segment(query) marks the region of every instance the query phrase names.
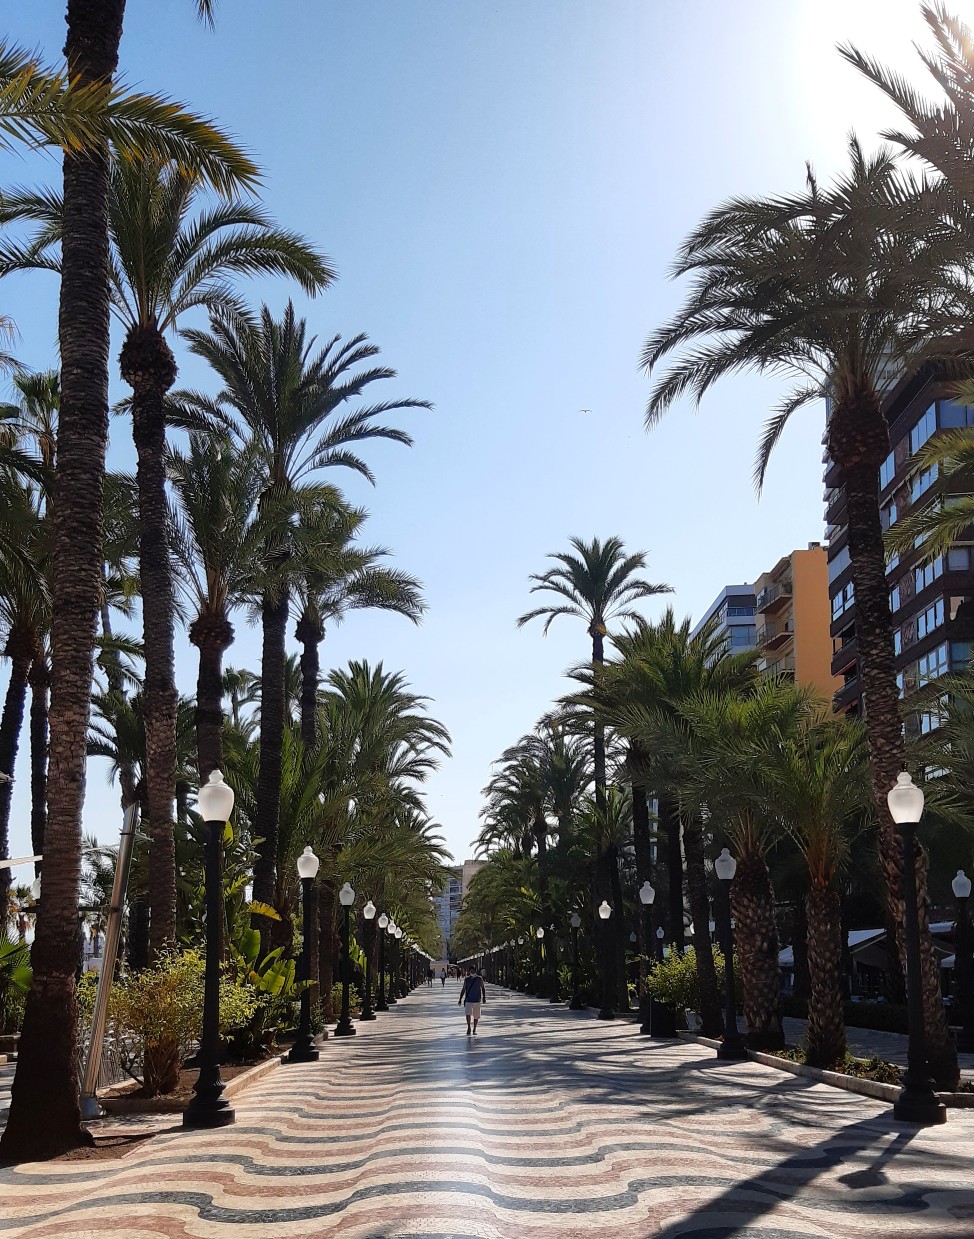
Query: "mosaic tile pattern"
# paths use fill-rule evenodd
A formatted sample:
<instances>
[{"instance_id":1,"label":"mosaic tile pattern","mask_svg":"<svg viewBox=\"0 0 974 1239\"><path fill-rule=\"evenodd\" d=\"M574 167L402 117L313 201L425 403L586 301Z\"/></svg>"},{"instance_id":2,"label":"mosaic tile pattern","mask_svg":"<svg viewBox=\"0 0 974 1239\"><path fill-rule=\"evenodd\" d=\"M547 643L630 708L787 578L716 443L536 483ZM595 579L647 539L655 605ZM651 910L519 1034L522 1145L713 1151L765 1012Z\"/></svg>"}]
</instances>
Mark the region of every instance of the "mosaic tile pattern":
<instances>
[{"instance_id":1,"label":"mosaic tile pattern","mask_svg":"<svg viewBox=\"0 0 974 1239\"><path fill-rule=\"evenodd\" d=\"M610 1024L495 989L479 1036L467 1038L454 984L417 992L352 1039L327 1042L318 1064L282 1067L236 1099L237 1125L220 1131L162 1134L115 1162L34 1164L0 1170L0 1235L77 1239L116 1235L174 1239L306 1239L323 1235L354 1239L641 1239L875 1239L888 1236L970 1239L974 1234L974 1112L953 1112L946 1128L919 1131L894 1124L888 1106L749 1063L720 1065L710 1049L641 1038L628 1020Z\"/></svg>"}]
</instances>

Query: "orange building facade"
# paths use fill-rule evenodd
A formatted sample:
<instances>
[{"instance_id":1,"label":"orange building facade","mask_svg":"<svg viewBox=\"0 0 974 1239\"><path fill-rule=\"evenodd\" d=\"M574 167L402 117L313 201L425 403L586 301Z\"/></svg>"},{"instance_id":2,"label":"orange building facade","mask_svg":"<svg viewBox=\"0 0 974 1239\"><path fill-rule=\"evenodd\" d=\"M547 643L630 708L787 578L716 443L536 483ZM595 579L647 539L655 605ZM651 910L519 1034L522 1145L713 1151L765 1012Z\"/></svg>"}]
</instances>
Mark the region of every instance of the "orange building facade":
<instances>
[{"instance_id":1,"label":"orange building facade","mask_svg":"<svg viewBox=\"0 0 974 1239\"><path fill-rule=\"evenodd\" d=\"M833 645L830 630L831 623L827 553L821 545L812 542L807 549L793 551L755 581L756 607L756 642L759 652L758 666L765 673L789 676L801 685L812 688L829 704L842 679L832 674Z\"/></svg>"}]
</instances>

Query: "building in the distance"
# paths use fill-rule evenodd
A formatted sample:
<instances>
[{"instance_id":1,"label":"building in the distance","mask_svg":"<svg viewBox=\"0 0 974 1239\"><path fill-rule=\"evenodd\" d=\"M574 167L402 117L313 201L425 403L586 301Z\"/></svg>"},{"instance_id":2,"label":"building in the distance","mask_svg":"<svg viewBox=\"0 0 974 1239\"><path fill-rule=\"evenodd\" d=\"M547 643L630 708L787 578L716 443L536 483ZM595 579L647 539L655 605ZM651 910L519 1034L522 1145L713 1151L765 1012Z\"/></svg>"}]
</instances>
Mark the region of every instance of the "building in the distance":
<instances>
[{"instance_id":1,"label":"building in the distance","mask_svg":"<svg viewBox=\"0 0 974 1239\"><path fill-rule=\"evenodd\" d=\"M711 621L716 621L716 637L726 640L726 648L734 654L755 648L756 642L755 610L756 602L755 586L747 584L725 586L717 596L690 634L694 637Z\"/></svg>"},{"instance_id":2,"label":"building in the distance","mask_svg":"<svg viewBox=\"0 0 974 1239\"><path fill-rule=\"evenodd\" d=\"M442 888L433 895L433 902L436 909L437 919L442 939L442 954L445 959L450 957L454 926L460 911L463 890L461 866L447 869L447 878Z\"/></svg>"},{"instance_id":3,"label":"building in the distance","mask_svg":"<svg viewBox=\"0 0 974 1239\"><path fill-rule=\"evenodd\" d=\"M946 553L925 564L919 547L888 562L887 574L894 631L895 666L901 697L905 698L949 673L964 669L970 660L974 633L974 536L969 528ZM882 526L886 530L919 505L944 501L944 480L935 466L917 474L913 462L917 450L937 431L974 425L974 409L954 402L949 395L949 384L929 365L896 381L882 402L892 449L881 467L879 479ZM838 471L825 453L825 495L828 548L828 568L833 646L832 672L842 680L834 699L835 709L861 715L867 707L861 682L857 641L855 591L852 579L844 494L838 483ZM927 693L919 709L906 717L907 732L926 732L939 725L938 699Z\"/></svg>"},{"instance_id":4,"label":"building in the distance","mask_svg":"<svg viewBox=\"0 0 974 1239\"><path fill-rule=\"evenodd\" d=\"M462 869L462 896L465 896L469 888L470 883L475 875L483 867L484 861L469 859L463 862Z\"/></svg>"},{"instance_id":5,"label":"building in the distance","mask_svg":"<svg viewBox=\"0 0 974 1239\"><path fill-rule=\"evenodd\" d=\"M833 675L827 552L819 543L811 543L806 550L795 550L780 559L774 567L760 576L755 583L756 599L756 643L760 650L758 669L769 674L788 676L803 686L815 689L829 703L841 682Z\"/></svg>"}]
</instances>

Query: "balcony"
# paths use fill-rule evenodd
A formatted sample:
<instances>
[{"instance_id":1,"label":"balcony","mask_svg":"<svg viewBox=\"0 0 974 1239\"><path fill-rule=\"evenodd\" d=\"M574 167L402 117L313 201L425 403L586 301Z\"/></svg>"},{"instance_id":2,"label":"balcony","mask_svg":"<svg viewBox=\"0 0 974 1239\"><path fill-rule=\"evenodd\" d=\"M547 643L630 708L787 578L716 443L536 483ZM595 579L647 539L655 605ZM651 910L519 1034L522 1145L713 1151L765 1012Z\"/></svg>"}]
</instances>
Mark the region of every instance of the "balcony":
<instances>
[{"instance_id":1,"label":"balcony","mask_svg":"<svg viewBox=\"0 0 974 1239\"><path fill-rule=\"evenodd\" d=\"M843 685L833 696L833 710L837 713L844 712L857 701L860 695L862 686L858 676L854 676Z\"/></svg>"},{"instance_id":2,"label":"balcony","mask_svg":"<svg viewBox=\"0 0 974 1239\"><path fill-rule=\"evenodd\" d=\"M794 656L786 656L776 662L770 664L765 667L766 674L778 677L778 678L793 681L795 678L795 661Z\"/></svg>"},{"instance_id":3,"label":"balcony","mask_svg":"<svg viewBox=\"0 0 974 1239\"><path fill-rule=\"evenodd\" d=\"M768 587L761 591L757 597L756 608L757 612L771 613L780 611L789 604L792 596L793 586L791 581L784 581Z\"/></svg>"},{"instance_id":4,"label":"balcony","mask_svg":"<svg viewBox=\"0 0 974 1239\"><path fill-rule=\"evenodd\" d=\"M756 639L758 645L766 650L773 650L783 648L794 635L794 620L790 618L779 623L771 622L757 628Z\"/></svg>"},{"instance_id":5,"label":"balcony","mask_svg":"<svg viewBox=\"0 0 974 1239\"><path fill-rule=\"evenodd\" d=\"M858 656L858 643L855 635L845 639L833 638L833 655L831 665L831 672L833 676L840 675L855 664Z\"/></svg>"}]
</instances>

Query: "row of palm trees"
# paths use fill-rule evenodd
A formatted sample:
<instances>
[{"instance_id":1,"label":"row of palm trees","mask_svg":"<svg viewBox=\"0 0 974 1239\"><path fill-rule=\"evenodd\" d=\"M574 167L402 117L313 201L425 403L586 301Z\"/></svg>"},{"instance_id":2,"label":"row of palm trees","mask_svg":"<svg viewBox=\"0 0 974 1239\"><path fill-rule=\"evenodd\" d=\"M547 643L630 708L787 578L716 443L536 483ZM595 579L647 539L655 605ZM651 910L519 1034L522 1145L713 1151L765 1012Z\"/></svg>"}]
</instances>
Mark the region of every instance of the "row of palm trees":
<instances>
[{"instance_id":1,"label":"row of palm trees","mask_svg":"<svg viewBox=\"0 0 974 1239\"><path fill-rule=\"evenodd\" d=\"M636 575L646 560L626 554L620 540L574 541L572 554L560 556L559 592L569 596L554 612L581 615L606 634L612 650L570 672L579 686L499 758L487 788L478 845L488 862L475 878L457 931L458 947L469 953L545 929L543 993L558 996L558 940L565 936L571 911L580 913L589 944L604 945L596 909L604 899L612 909L611 946L599 963L610 971L616 1002L627 1004L624 966L632 929L643 965L654 956L653 926L641 914L637 891L648 880L657 891L653 915L676 950L683 951L692 924L703 1031L718 1037L723 1031L722 1005L707 928L717 889L710 860L726 845L737 858L733 905L749 1043L758 1049L783 1046L779 926L786 925L809 976L807 1058L818 1065L836 1064L844 1055L841 903L852 896L878 918L889 897L880 855L883 844L870 793L868 723L840 716L794 680L758 673L754 652L732 653L712 623L695 632L669 608L654 623L630 610L630 599L662 592ZM955 828L968 812L969 702L974 681L959 677L948 684L951 700L942 728L910 756L920 767L941 772L928 791L939 836L936 882L943 891L956 867L969 864L969 846ZM928 1044L932 1071L945 1088L956 1085L958 1060L938 1001L945 1036ZM605 620L626 609L625 627L605 633ZM607 782L598 797L599 759ZM922 924L928 933L925 887Z\"/></svg>"},{"instance_id":2,"label":"row of palm trees","mask_svg":"<svg viewBox=\"0 0 974 1239\"><path fill-rule=\"evenodd\" d=\"M0 734L0 763L10 773L30 686L34 841L45 862L22 1044L2 1155L15 1158L49 1156L83 1139L77 1106L73 980L85 769L88 751L113 751L123 803L139 803L150 841L143 868L150 957L158 957L185 931L179 849L188 821L184 789L220 766L237 785L240 828L252 843L255 918L269 941L290 948L293 848L310 842L323 848L319 965L327 973L334 955L332 892L337 875L358 873L422 933L429 886L438 879L441 855L419 787L448 738L398 676L355 663L322 689L319 649L327 627L356 607L383 607L418 621L425 607L417 581L385 564L387 550L360 542L366 515L322 479L322 469L349 468L373 480L358 445L374 438L411 442L386 415L428 406L423 400L371 398L371 384L395 377L365 335L318 343L290 302L283 313L250 309L236 288L243 275L283 275L312 296L328 287L335 271L313 244L275 224L254 199L258 172L251 158L214 125L157 97L127 94L115 87L124 0L68 1L67 73L55 73L16 49L0 48L0 130L9 140L63 145L63 187L0 195L0 272L47 270L60 279L59 376L17 376L19 399L5 412L2 543L5 607L20 605L11 577L20 576L33 611L26 642L12 612L4 631L14 673ZM259 710L225 724L223 659L241 609L259 619L262 637ZM124 330L118 373L133 393L116 411L131 417L137 464L135 478L106 475L110 317ZM200 658L195 702L180 701L174 671L176 628L183 617ZM214 392L177 391L173 334L211 367ZM300 696L289 698L288 619L302 648ZM115 630L135 602L142 619L141 641ZM0 850L6 852L7 806L0 791ZM187 717L192 720L193 752L179 751ZM209 314L207 329L184 322L193 309ZM170 427L185 432L178 449L167 441ZM97 714L89 729L93 684Z\"/></svg>"}]
</instances>

